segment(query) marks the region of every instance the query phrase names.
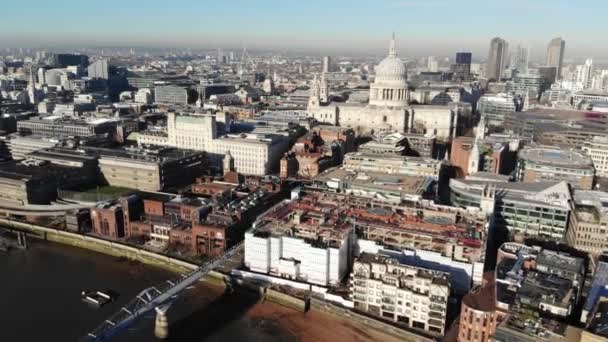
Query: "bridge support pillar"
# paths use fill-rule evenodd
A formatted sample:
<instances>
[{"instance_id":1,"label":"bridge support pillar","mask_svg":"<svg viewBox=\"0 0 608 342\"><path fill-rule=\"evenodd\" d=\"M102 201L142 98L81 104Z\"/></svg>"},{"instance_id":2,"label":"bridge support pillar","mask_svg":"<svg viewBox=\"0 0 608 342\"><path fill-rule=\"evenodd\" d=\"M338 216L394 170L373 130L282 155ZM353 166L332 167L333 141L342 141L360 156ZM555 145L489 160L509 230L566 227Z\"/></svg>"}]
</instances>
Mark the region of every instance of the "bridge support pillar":
<instances>
[{"instance_id":1,"label":"bridge support pillar","mask_svg":"<svg viewBox=\"0 0 608 342\"><path fill-rule=\"evenodd\" d=\"M23 249L27 249L27 238L26 233L22 232L18 232L17 234L18 246Z\"/></svg>"},{"instance_id":2,"label":"bridge support pillar","mask_svg":"<svg viewBox=\"0 0 608 342\"><path fill-rule=\"evenodd\" d=\"M158 339L167 339L169 335L169 326L168 322L167 313L168 307L155 307L156 312L155 329L154 331L155 335Z\"/></svg>"}]
</instances>

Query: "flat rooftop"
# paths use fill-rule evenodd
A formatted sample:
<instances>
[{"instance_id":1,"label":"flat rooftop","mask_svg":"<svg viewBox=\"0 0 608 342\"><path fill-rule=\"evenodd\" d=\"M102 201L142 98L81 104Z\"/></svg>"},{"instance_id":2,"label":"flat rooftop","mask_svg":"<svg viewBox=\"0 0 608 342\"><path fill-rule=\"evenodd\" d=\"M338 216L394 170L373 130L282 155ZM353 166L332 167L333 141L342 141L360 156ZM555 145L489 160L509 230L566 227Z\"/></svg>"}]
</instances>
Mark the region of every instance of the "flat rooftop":
<instances>
[{"instance_id":1,"label":"flat rooftop","mask_svg":"<svg viewBox=\"0 0 608 342\"><path fill-rule=\"evenodd\" d=\"M397 174L389 174L378 172L363 172L351 171L338 167L327 170L315 177L315 181L327 182L334 181L339 181L347 183L356 188L366 188L370 190L374 190L392 192L398 192L403 194L420 195L424 194L428 189L433 181L433 177L413 176L408 176Z\"/></svg>"},{"instance_id":2,"label":"flat rooftop","mask_svg":"<svg viewBox=\"0 0 608 342\"><path fill-rule=\"evenodd\" d=\"M26 160L21 162L11 161L0 163L0 177L16 180L28 180L36 178L41 179L55 178L56 175L64 171L70 170L74 170L74 168L50 164L50 163L43 161L36 161ZM29 165L24 165L28 162L32 163Z\"/></svg>"},{"instance_id":3,"label":"flat rooftop","mask_svg":"<svg viewBox=\"0 0 608 342\"><path fill-rule=\"evenodd\" d=\"M541 206L559 207L564 210L570 210L571 191L567 182L495 182L490 185L496 189L497 197L504 199L537 204ZM484 188L488 186L488 181L454 179L450 179L450 188L456 191L462 191L480 196Z\"/></svg>"},{"instance_id":4,"label":"flat rooftop","mask_svg":"<svg viewBox=\"0 0 608 342\"><path fill-rule=\"evenodd\" d=\"M589 157L581 153L575 151L558 149L538 148L527 148L521 150L518 154L518 158L534 163L543 164L573 169L585 169L593 167L593 162Z\"/></svg>"},{"instance_id":5,"label":"flat rooftop","mask_svg":"<svg viewBox=\"0 0 608 342\"><path fill-rule=\"evenodd\" d=\"M396 210L370 206L372 200L367 198L316 191L311 190L306 192L299 199L291 201L285 201L277 205L260 217L256 223L256 231L275 236L299 236L297 235L316 237L319 233L334 237L342 237L356 224L358 229L364 229L368 228L371 234L378 229L426 236L433 244L441 245L449 242L473 248L480 248L483 244L483 225L451 212L445 212L440 209L435 210L418 208L411 206L401 206Z\"/></svg>"},{"instance_id":6,"label":"flat rooftop","mask_svg":"<svg viewBox=\"0 0 608 342\"><path fill-rule=\"evenodd\" d=\"M86 147L84 149L89 153L98 155L102 158L111 158L160 163L175 161L194 156L203 154L204 152L181 149L173 148L150 146L145 147L147 148L118 148L114 149L108 148Z\"/></svg>"}]
</instances>

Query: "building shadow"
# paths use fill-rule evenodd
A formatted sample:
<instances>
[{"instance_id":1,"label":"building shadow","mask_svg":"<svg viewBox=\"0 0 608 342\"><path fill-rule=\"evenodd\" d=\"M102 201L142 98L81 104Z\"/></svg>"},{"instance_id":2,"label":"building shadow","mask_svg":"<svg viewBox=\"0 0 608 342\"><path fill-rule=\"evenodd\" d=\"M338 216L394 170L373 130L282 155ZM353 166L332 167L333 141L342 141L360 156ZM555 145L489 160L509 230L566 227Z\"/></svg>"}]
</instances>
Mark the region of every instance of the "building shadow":
<instances>
[{"instance_id":1,"label":"building shadow","mask_svg":"<svg viewBox=\"0 0 608 342\"><path fill-rule=\"evenodd\" d=\"M170 333L168 341L188 341L195 340L200 341L205 340L233 323L243 317L248 310L259 303L260 297L252 292L240 289L233 292L228 290L215 300L206 304L186 317L174 322L170 326Z\"/></svg>"}]
</instances>

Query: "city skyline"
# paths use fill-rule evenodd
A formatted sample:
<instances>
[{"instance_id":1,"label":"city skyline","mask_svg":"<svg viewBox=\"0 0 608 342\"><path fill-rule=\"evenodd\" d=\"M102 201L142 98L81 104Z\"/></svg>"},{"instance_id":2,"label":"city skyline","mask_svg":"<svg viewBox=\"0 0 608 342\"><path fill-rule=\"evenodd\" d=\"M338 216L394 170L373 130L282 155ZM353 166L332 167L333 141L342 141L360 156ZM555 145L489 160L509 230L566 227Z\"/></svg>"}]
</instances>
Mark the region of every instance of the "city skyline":
<instances>
[{"instance_id":1,"label":"city skyline","mask_svg":"<svg viewBox=\"0 0 608 342\"><path fill-rule=\"evenodd\" d=\"M531 1L518 0L507 3L467 0L456 3L450 0L389 0L373 1L369 0L324 2L315 0L304 3L292 2L287 5L274 0L254 4L243 0L214 4L183 1L166 9L159 1L151 1L145 6L111 0L100 3L84 4L70 0L57 4L34 0L27 4L13 3L4 6L6 13L13 13L0 23L0 47L27 47L60 48L115 46L137 47L230 48L274 49L374 54L381 55L384 51L391 32L396 32L398 49L402 56L434 55L451 56L455 51L471 50L477 58L487 55L490 40L497 35L514 45L520 43L531 48L531 58L543 59L548 42L555 37L561 37L568 42L567 59L590 57L600 60L608 58L608 49L601 46L601 9L608 5L595 0L575 4L564 1ZM27 12L27 21L17 14ZM91 21L91 13L95 13L96 21Z\"/></svg>"}]
</instances>

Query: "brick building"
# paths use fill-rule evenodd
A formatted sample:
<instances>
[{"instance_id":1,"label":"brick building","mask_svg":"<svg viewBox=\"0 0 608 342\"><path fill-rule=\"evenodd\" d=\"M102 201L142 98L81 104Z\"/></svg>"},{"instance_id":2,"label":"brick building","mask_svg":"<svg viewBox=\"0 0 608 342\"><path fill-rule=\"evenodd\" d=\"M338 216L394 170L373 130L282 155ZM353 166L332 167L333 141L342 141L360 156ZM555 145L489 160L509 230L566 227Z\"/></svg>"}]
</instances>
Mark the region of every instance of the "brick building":
<instances>
[{"instance_id":1,"label":"brick building","mask_svg":"<svg viewBox=\"0 0 608 342\"><path fill-rule=\"evenodd\" d=\"M116 202L105 202L100 204L99 204L91 209L91 217L93 232L98 235L111 238L121 238L125 236L125 230L123 212L122 206Z\"/></svg>"}]
</instances>

